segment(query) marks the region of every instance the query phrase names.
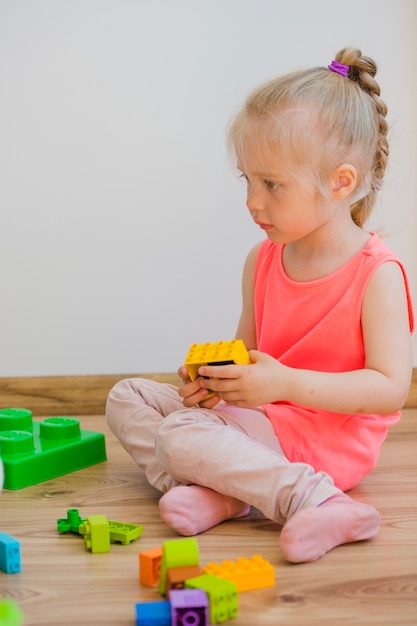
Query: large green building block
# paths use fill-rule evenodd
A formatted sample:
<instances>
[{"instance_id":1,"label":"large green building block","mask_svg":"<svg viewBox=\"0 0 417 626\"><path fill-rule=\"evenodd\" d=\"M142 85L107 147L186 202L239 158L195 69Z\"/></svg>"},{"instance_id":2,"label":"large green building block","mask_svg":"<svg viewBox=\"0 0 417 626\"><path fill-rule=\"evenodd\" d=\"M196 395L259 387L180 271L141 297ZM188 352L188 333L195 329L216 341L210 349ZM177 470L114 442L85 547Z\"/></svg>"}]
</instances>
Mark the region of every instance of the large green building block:
<instances>
[{"instance_id":1,"label":"large green building block","mask_svg":"<svg viewBox=\"0 0 417 626\"><path fill-rule=\"evenodd\" d=\"M16 490L67 474L107 460L105 445L105 438L103 434L80 429L79 420L71 417L52 417L39 421L33 420L31 410L16 408L0 409L0 456L3 460L4 470L4 489Z\"/></svg>"}]
</instances>

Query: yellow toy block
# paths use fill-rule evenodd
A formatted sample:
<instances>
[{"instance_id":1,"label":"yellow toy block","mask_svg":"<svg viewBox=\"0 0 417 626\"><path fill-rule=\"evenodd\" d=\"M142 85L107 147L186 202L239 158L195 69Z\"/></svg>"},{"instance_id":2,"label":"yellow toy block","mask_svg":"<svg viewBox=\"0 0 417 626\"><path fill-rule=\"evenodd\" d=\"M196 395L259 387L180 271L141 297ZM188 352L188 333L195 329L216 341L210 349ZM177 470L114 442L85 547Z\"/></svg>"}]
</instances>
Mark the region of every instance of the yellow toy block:
<instances>
[{"instance_id":1,"label":"yellow toy block","mask_svg":"<svg viewBox=\"0 0 417 626\"><path fill-rule=\"evenodd\" d=\"M191 380L195 380L198 376L198 369L203 365L216 365L237 364L242 365L251 363L249 354L243 341L235 339L230 341L221 341L213 343L196 344L192 344L185 360L184 364L188 371Z\"/></svg>"},{"instance_id":2,"label":"yellow toy block","mask_svg":"<svg viewBox=\"0 0 417 626\"><path fill-rule=\"evenodd\" d=\"M240 592L275 586L275 570L271 563L259 555L254 555L249 559L242 557L235 561L225 560L220 564L213 562L208 563L206 567L203 568L203 572L207 574L211 574L233 582L237 585L237 591Z\"/></svg>"}]
</instances>

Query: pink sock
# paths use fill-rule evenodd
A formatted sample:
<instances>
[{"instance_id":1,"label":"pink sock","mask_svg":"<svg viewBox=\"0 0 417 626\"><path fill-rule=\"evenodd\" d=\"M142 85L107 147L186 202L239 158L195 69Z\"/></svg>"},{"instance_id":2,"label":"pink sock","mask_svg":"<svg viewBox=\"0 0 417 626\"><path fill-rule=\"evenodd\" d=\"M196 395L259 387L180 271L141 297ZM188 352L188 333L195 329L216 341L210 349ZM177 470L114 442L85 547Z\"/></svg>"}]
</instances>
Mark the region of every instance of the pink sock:
<instances>
[{"instance_id":1,"label":"pink sock","mask_svg":"<svg viewBox=\"0 0 417 626\"><path fill-rule=\"evenodd\" d=\"M181 485L173 488L160 499L159 505L161 517L165 523L181 535L192 536L201 533L225 520L244 516L249 513L250 506L234 498L223 495L208 488L196 485L185 486Z\"/></svg>"},{"instance_id":2,"label":"pink sock","mask_svg":"<svg viewBox=\"0 0 417 626\"><path fill-rule=\"evenodd\" d=\"M358 503L345 494L339 494L330 498L317 507L309 507L298 511L285 525L281 532L280 541L280 546L284 555L288 561L296 563L315 561L337 546L346 543L369 539L378 534L380 517L378 512L370 505Z\"/></svg>"}]
</instances>

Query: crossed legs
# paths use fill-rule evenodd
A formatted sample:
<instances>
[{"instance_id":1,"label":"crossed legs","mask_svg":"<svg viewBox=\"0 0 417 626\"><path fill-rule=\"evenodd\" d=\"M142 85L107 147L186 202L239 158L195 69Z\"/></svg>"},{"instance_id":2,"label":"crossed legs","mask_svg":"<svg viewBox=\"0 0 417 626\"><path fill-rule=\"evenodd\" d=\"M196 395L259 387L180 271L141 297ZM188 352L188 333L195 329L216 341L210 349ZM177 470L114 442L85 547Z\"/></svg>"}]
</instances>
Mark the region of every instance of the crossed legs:
<instances>
[{"instance_id":1,"label":"crossed legs","mask_svg":"<svg viewBox=\"0 0 417 626\"><path fill-rule=\"evenodd\" d=\"M125 448L144 470L150 483L165 494L160 501L161 516L167 524L183 535L197 534L224 520L245 515L253 504L269 518L285 525L280 536L280 545L285 557L292 562L314 561L339 544L370 538L378 532L379 514L371 507L354 501L335 487L329 476L301 463L289 463L282 451L268 419L259 411L249 411L223 406L216 410L184 409L175 387L138 379L119 382L109 395L107 417L110 426Z\"/></svg>"}]
</instances>

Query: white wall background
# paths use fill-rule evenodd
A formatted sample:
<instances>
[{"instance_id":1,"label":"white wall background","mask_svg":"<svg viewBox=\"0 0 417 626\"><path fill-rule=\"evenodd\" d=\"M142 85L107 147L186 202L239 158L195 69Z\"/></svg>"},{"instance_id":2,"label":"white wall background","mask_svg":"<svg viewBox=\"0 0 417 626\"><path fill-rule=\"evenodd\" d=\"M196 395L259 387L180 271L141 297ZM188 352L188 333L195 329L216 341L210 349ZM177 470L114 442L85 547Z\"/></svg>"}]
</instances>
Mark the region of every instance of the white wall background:
<instances>
[{"instance_id":1,"label":"white wall background","mask_svg":"<svg viewBox=\"0 0 417 626\"><path fill-rule=\"evenodd\" d=\"M0 0L0 376L56 375L175 371L192 343L233 338L240 309L240 275L246 252L261 237L246 211L243 189L227 159L224 140L227 123L250 90L260 82L299 67L329 64L338 48L353 45L377 59L380 67L379 79L390 110L392 162L371 226L385 229L388 243L405 260L417 303L417 221L416 212L417 136L416 51L417 3L413 0L351 0L345 5L329 0L41 0Z\"/></svg>"}]
</instances>

